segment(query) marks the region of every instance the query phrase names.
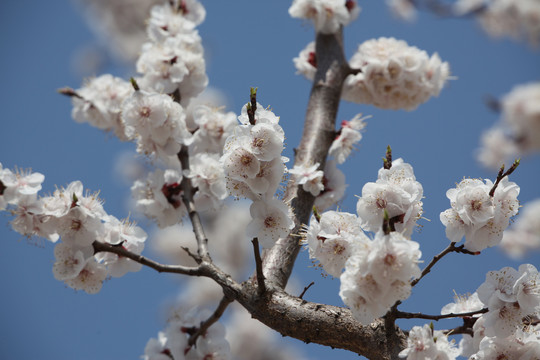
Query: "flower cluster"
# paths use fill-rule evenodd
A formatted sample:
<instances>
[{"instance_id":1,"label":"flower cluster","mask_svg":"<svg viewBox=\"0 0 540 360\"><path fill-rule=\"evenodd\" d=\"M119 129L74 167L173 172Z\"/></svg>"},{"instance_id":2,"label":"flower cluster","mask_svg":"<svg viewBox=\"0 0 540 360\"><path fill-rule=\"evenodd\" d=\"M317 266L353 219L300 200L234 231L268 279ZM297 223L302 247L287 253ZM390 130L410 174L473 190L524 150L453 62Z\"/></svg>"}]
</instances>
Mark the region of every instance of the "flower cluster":
<instances>
[{"instance_id":1,"label":"flower cluster","mask_svg":"<svg viewBox=\"0 0 540 360\"><path fill-rule=\"evenodd\" d=\"M301 165L296 165L291 169L289 171L295 181L298 185L302 185L303 190L310 193L314 196L318 196L324 189L323 178L325 173L321 170L317 170L319 167L319 162L311 166Z\"/></svg>"},{"instance_id":2,"label":"flower cluster","mask_svg":"<svg viewBox=\"0 0 540 360\"><path fill-rule=\"evenodd\" d=\"M74 120L80 123L87 122L93 126L106 131L113 131L116 136L122 140L129 140L125 133L125 127L121 115L123 101L129 97L133 92L133 87L127 82L122 79L108 74L104 75L91 79L80 89L76 90L75 94L72 98L73 107L72 112L72 116Z\"/></svg>"},{"instance_id":3,"label":"flower cluster","mask_svg":"<svg viewBox=\"0 0 540 360\"><path fill-rule=\"evenodd\" d=\"M176 156L182 145L189 145L192 137L186 126L184 108L167 95L155 93L151 93L141 90L137 90L124 103L122 114L126 129L126 134L128 138L136 138L138 146L137 151L146 155L156 154L158 158L165 159Z\"/></svg>"},{"instance_id":4,"label":"flower cluster","mask_svg":"<svg viewBox=\"0 0 540 360\"><path fill-rule=\"evenodd\" d=\"M271 247L281 237L285 237L295 224L291 219L289 207L280 200L273 197L282 180L286 168L284 164L288 159L282 157L281 153L284 147L284 131L278 123L279 119L272 111L265 109L258 102L254 112L251 104L244 106L238 119L240 123L234 130L234 134L228 137L224 147L224 153L221 159L227 178L227 187L231 195L248 198L253 200L250 211L253 219L247 229L248 236L258 237L264 247Z\"/></svg>"},{"instance_id":5,"label":"flower cluster","mask_svg":"<svg viewBox=\"0 0 540 360\"><path fill-rule=\"evenodd\" d=\"M459 0L454 5L454 10L456 14L461 15L478 12L478 19L481 25L487 33L495 37L509 37L528 40L531 45L536 46L540 45L540 3L535 0L492 0L488 1L470 0Z\"/></svg>"},{"instance_id":6,"label":"flower cluster","mask_svg":"<svg viewBox=\"0 0 540 360\"><path fill-rule=\"evenodd\" d=\"M440 214L440 220L446 227L446 235L451 242L459 242L464 235L466 237L465 248L471 251L479 251L499 244L502 238L504 230L508 227L510 218L517 214L519 206L517 198L520 190L518 185L504 177L497 186L493 194L490 194L494 184L486 178L485 183L478 179L464 179L453 189L447 191L446 196L450 199L451 207Z\"/></svg>"},{"instance_id":7,"label":"flower cluster","mask_svg":"<svg viewBox=\"0 0 540 360\"><path fill-rule=\"evenodd\" d=\"M481 148L478 155L479 161L486 166L496 168L500 167L501 164L510 157L522 154L526 154L540 150L540 82L519 85L513 88L511 92L506 95L501 99L500 103L502 114L502 121L484 133L481 140Z\"/></svg>"},{"instance_id":8,"label":"flower cluster","mask_svg":"<svg viewBox=\"0 0 540 360\"><path fill-rule=\"evenodd\" d=\"M320 32L326 34L334 33L338 31L341 26L346 26L358 16L360 9L354 0L294 0L289 10L290 17L306 19L313 21L316 32Z\"/></svg>"},{"instance_id":9,"label":"flower cluster","mask_svg":"<svg viewBox=\"0 0 540 360\"><path fill-rule=\"evenodd\" d=\"M188 341L190 336L200 326L201 322L206 320L212 313L206 310L193 309L180 317L171 320L165 331L158 333L158 338L151 338L146 345L143 357L144 360L205 360L209 359L222 360L226 360L231 358L230 348L229 344L225 338L225 327L219 322L212 324L205 333L198 337L194 346L189 345Z\"/></svg>"},{"instance_id":10,"label":"flower cluster","mask_svg":"<svg viewBox=\"0 0 540 360\"><path fill-rule=\"evenodd\" d=\"M375 319L385 314L397 301L407 299L411 292L411 280L419 277L421 273L418 263L421 256L418 243L408 239L398 232L392 232L386 234L379 230L368 246L358 246L347 261L345 265L345 270L340 277L340 296L345 304L350 307L353 316L363 324L369 324Z\"/></svg>"},{"instance_id":11,"label":"flower cluster","mask_svg":"<svg viewBox=\"0 0 540 360\"><path fill-rule=\"evenodd\" d=\"M363 324L368 324L376 318L385 314L396 301L408 298L411 291L411 280L420 276L420 270L418 264L421 254L418 243L408 239L398 232L383 232L382 229L376 233L374 239L370 240L363 232L360 219L353 214L329 211L322 214L319 218L312 216L309 227L306 228L303 244L309 249L310 258L317 260L326 272L335 277L340 277L340 296L345 304L350 307L354 317Z\"/></svg>"},{"instance_id":12,"label":"flower cluster","mask_svg":"<svg viewBox=\"0 0 540 360\"><path fill-rule=\"evenodd\" d=\"M395 229L407 236L411 235L415 227L423 212L422 206L423 188L421 184L415 178L412 166L400 158L393 161L390 169L380 168L377 181L365 184L362 190L362 194L357 203L357 212L363 229L369 231L376 232L380 230L383 222L384 213L387 212L390 219L395 225Z\"/></svg>"},{"instance_id":13,"label":"flower cluster","mask_svg":"<svg viewBox=\"0 0 540 360\"><path fill-rule=\"evenodd\" d=\"M93 243L97 241L122 247L136 254L142 253L147 235L142 229L127 221L121 221L105 212L101 202L96 195L83 194L83 184L79 181L73 182L66 187L55 191L52 196L38 197L38 192L44 179L41 173L14 173L0 166L0 203L3 209L7 206L14 207L11 211L15 217L12 223L13 229L27 237L36 236L43 237L54 243L61 239L62 243L57 243L54 252L56 261L53 266L53 273L56 279L77 290L83 290L91 294L99 292L103 282L107 276L120 277L131 271L139 271L142 265L110 253L94 253Z\"/></svg>"},{"instance_id":14,"label":"flower cluster","mask_svg":"<svg viewBox=\"0 0 540 360\"><path fill-rule=\"evenodd\" d=\"M422 327L418 326L414 326L410 331L407 341L407 347L399 353L399 357L414 360L426 359L455 360L459 354L459 349L456 348L454 342L449 342L447 336L441 331L433 330L431 326L426 324Z\"/></svg>"},{"instance_id":15,"label":"flower cluster","mask_svg":"<svg viewBox=\"0 0 540 360\"><path fill-rule=\"evenodd\" d=\"M505 358L510 359L532 359L539 354L540 346L540 326L533 321L540 315L540 276L536 268L530 264L525 264L520 266L518 270L506 267L498 271L490 271L486 276L486 280L470 298L469 307L463 310L472 311L485 307L490 311L478 317L473 327L474 336L464 335L460 345L462 355L474 360L481 360Z\"/></svg>"},{"instance_id":16,"label":"flower cluster","mask_svg":"<svg viewBox=\"0 0 540 360\"><path fill-rule=\"evenodd\" d=\"M181 184L182 180L182 176L178 171L171 169L164 170L159 169L149 174L145 180L136 180L131 189L132 195L136 202L137 209L149 218L154 219L161 228L167 227L181 222L182 218L188 212L181 198L182 194Z\"/></svg>"},{"instance_id":17,"label":"flower cluster","mask_svg":"<svg viewBox=\"0 0 540 360\"><path fill-rule=\"evenodd\" d=\"M411 47L404 41L391 38L380 38L367 41L360 45L357 51L350 60L350 67L362 70L355 75L350 75L345 81L342 95L344 99L352 102L370 104L380 108L398 110L396 109L413 110L433 96L438 96L449 76L449 64L442 61L436 53L429 57L427 53L415 47Z\"/></svg>"},{"instance_id":18,"label":"flower cluster","mask_svg":"<svg viewBox=\"0 0 540 360\"><path fill-rule=\"evenodd\" d=\"M208 83L206 74L203 50L201 39L195 27L205 19L205 9L196 1L176 0L166 4L153 6L147 29L148 35L151 41L143 45L141 55L136 63L137 71L143 75L139 82L144 89L151 89L159 93L172 93L179 90L184 105L190 98L196 96L204 90Z\"/></svg>"}]
</instances>

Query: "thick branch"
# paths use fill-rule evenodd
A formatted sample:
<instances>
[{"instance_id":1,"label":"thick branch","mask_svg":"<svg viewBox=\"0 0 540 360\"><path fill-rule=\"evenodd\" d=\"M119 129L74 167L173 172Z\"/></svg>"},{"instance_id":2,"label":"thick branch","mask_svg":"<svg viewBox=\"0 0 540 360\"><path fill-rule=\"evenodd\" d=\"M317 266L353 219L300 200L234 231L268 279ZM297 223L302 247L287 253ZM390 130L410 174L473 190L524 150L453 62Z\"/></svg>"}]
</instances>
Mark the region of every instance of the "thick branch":
<instances>
[{"instance_id":1,"label":"thick branch","mask_svg":"<svg viewBox=\"0 0 540 360\"><path fill-rule=\"evenodd\" d=\"M108 252L116 254L119 256L128 258L136 262L149 267L159 272L173 273L196 276L203 276L203 271L201 267L190 267L182 266L164 265L156 262L141 255L135 254L118 245L112 245L107 243L103 243L95 240L92 245L95 253L102 252Z\"/></svg>"},{"instance_id":2,"label":"thick branch","mask_svg":"<svg viewBox=\"0 0 540 360\"><path fill-rule=\"evenodd\" d=\"M348 309L310 302L294 297L279 289L272 292L267 292L263 298L258 297L256 286L245 283L243 296L237 299L252 315L252 316L283 335L293 337L307 343L312 342L327 346L349 350L371 359L398 359L398 354L404 347L406 343L406 336L399 328L387 329L395 334L388 342L387 331L384 321L380 319L367 326L362 325L355 320Z\"/></svg>"},{"instance_id":3,"label":"thick branch","mask_svg":"<svg viewBox=\"0 0 540 360\"><path fill-rule=\"evenodd\" d=\"M340 100L342 87L344 80L351 70L345 58L342 43L342 31L335 34L316 34L316 45L317 71L309 99L302 138L296 151L295 164L312 164L319 163L322 170L324 167L328 151L335 137L335 121ZM264 260L264 270L266 279L277 287L284 288L292 271L293 266L300 248L298 235L303 224L308 224L314 200L314 196L290 182L285 195L286 200L292 199L291 203L294 215L295 226L288 238L280 239L273 248L266 252Z\"/></svg>"}]
</instances>

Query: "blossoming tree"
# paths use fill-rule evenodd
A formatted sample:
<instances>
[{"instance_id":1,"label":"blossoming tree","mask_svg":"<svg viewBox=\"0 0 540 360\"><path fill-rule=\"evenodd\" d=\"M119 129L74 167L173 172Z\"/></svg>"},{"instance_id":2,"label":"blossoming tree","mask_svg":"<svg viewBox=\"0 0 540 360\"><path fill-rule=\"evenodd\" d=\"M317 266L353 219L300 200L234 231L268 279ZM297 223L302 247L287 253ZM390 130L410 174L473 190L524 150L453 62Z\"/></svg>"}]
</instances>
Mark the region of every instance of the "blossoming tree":
<instances>
[{"instance_id":1,"label":"blossoming tree","mask_svg":"<svg viewBox=\"0 0 540 360\"><path fill-rule=\"evenodd\" d=\"M371 358L455 358L460 355L474 359L509 358L536 359L539 355L538 314L540 310L539 276L534 264L491 269L472 295L462 296L442 308L441 315L403 311L403 306L428 273L436 271L442 258L454 252L461 256L480 256L487 249L502 244L517 255L538 242L533 210L523 211L533 220L520 220L509 237L503 234L518 211L520 187L510 179L520 162L511 162L490 179L465 178L445 192L450 204L437 216L445 227L449 245L436 256L423 256L415 231L425 215L423 186L417 179L412 165L386 148L380 170L355 191L360 197L348 212L338 206L345 192L345 177L337 165L345 163L362 138L368 117L359 115L335 124L340 100L384 109L412 111L442 92L451 77L450 65L436 53L430 54L393 37L380 37L360 43L348 62L344 53L343 37L348 25L360 15L360 5L353 1L296 0L289 9L289 14L315 26L315 38L293 59L298 71L312 82L302 136L289 161L282 153L289 144L277 103L267 108L263 89L245 90L246 104L236 113L226 111L203 93L208 84L204 51L197 29L207 15L204 8L196 1L172 1L152 7L147 19L147 41L142 47L131 79L106 74L91 78L78 89L64 88L59 91L72 99L72 117L134 143L139 154L147 157L150 170L130 186L136 209L163 231L154 235L162 252L172 255L175 265L165 265L143 254L148 233L128 218L122 220L109 213L97 193L88 192L80 181L74 181L45 195L40 192L45 177L39 172L0 168L0 207L12 214L11 227L28 238L40 237L54 243L53 276L68 287L93 294L120 280L103 281L139 271L143 266L189 278L188 290L164 329L146 343L143 356L148 359L193 359L264 358L265 336L243 343L239 340L253 332L241 314L248 314L283 335L349 351ZM489 165L536 150L538 84L522 86L500 102L507 130L496 129L498 136L485 136L480 160ZM302 245L321 272L338 279L341 304L327 305L309 299L310 284L296 292L285 289ZM438 12L477 13L489 24L490 6L458 1L456 8L436 7ZM411 327L403 319L443 320L451 317L460 320L457 326L424 325ZM392 8L408 18L415 2L391 2ZM229 197L246 200L247 214L224 201ZM236 315L230 320L228 342L221 319L228 308ZM520 28L534 42L538 33ZM293 356L285 351L273 358ZM454 342L457 336L462 338L459 349ZM197 278L210 278L208 285ZM246 45L254 52L256 44Z\"/></svg>"}]
</instances>

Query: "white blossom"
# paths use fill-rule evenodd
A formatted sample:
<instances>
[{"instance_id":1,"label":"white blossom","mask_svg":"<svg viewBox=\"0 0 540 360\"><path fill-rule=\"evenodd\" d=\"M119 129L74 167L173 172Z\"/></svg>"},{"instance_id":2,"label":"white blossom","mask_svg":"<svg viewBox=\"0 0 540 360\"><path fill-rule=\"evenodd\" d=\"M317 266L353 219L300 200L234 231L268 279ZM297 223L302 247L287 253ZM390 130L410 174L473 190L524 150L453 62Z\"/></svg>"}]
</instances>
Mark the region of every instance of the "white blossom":
<instances>
[{"instance_id":1,"label":"white blossom","mask_svg":"<svg viewBox=\"0 0 540 360\"><path fill-rule=\"evenodd\" d=\"M191 146L194 153L201 152L210 152L222 154L226 139L233 134L234 128L237 123L236 116L233 112L224 113L219 109L204 105L198 105L193 110L193 121L199 127L194 134L193 142Z\"/></svg>"},{"instance_id":2,"label":"white blossom","mask_svg":"<svg viewBox=\"0 0 540 360\"><path fill-rule=\"evenodd\" d=\"M400 158L392 162L392 167L389 169L380 168L377 181L365 184L362 190L362 194L357 203L357 212L363 228L369 231L376 232L380 230L382 225L385 211L387 212L390 219L394 219L396 230L408 236L412 234L417 221L422 215L422 202L423 190L422 186L416 179L411 165L405 162Z\"/></svg>"},{"instance_id":3,"label":"white blossom","mask_svg":"<svg viewBox=\"0 0 540 360\"><path fill-rule=\"evenodd\" d=\"M533 46L538 46L540 43L540 4L535 0L492 0L488 1L476 0L459 0L454 6L455 11L460 15L471 13L477 10L481 9L477 16L478 20L485 31L490 35L494 37L510 37L519 40L526 40Z\"/></svg>"},{"instance_id":4,"label":"white blossom","mask_svg":"<svg viewBox=\"0 0 540 360\"><path fill-rule=\"evenodd\" d=\"M159 227L163 228L169 226L179 223L187 211L181 199L181 190L180 185L182 180L182 176L178 171L171 169L164 171L159 169L154 172L148 174L146 180L137 180L131 188L132 195L136 202L136 208L146 216L156 221Z\"/></svg>"},{"instance_id":5,"label":"white blossom","mask_svg":"<svg viewBox=\"0 0 540 360\"><path fill-rule=\"evenodd\" d=\"M250 208L250 213L253 220L247 225L246 234L250 237L258 237L259 241L264 248L271 248L279 238L286 237L294 226L294 223L291 218L290 209L284 202L275 198L264 200L254 201Z\"/></svg>"},{"instance_id":6,"label":"white blossom","mask_svg":"<svg viewBox=\"0 0 540 360\"><path fill-rule=\"evenodd\" d=\"M362 117L362 114L357 114L351 121L342 121L341 126L342 126L336 138L333 142L329 150L329 155L333 156L339 164L343 164L354 148L354 145L362 139L361 131L365 126L364 120L369 117Z\"/></svg>"},{"instance_id":7,"label":"white blossom","mask_svg":"<svg viewBox=\"0 0 540 360\"><path fill-rule=\"evenodd\" d=\"M69 279L65 281L66 285L76 290L83 290L89 294L96 294L101 290L102 284L105 279L107 275L107 271L104 265L98 263L91 257L90 260L86 262L85 266L79 273L76 277Z\"/></svg>"},{"instance_id":8,"label":"white blossom","mask_svg":"<svg viewBox=\"0 0 540 360\"><path fill-rule=\"evenodd\" d=\"M350 75L345 81L343 92L343 98L351 102L371 104L379 108L413 110L433 96L438 96L441 90L449 76L449 64L442 61L436 53L429 57L427 53L415 47L410 46L404 41L391 38L380 38L367 41L360 45L357 51L350 60L350 67L362 70L355 75Z\"/></svg>"},{"instance_id":9,"label":"white blossom","mask_svg":"<svg viewBox=\"0 0 540 360\"><path fill-rule=\"evenodd\" d=\"M105 74L87 81L82 88L75 90L76 95L71 97L73 106L72 115L73 119L80 123L87 122L91 125L106 131L112 131L119 139L124 141L128 139L125 133L125 126L121 117L122 105L123 101L129 97L134 91L131 84L118 77L114 77L109 74Z\"/></svg>"},{"instance_id":10,"label":"white blossom","mask_svg":"<svg viewBox=\"0 0 540 360\"><path fill-rule=\"evenodd\" d=\"M341 26L347 25L358 16L360 9L355 1L349 0L294 0L289 10L290 17L307 19L313 21L316 31L327 34L337 32Z\"/></svg>"},{"instance_id":11,"label":"white blossom","mask_svg":"<svg viewBox=\"0 0 540 360\"><path fill-rule=\"evenodd\" d=\"M161 5L156 5L151 9L147 27L147 31L149 38L155 42L163 42L168 38L174 37L181 34L192 31L196 26L203 22L206 15L204 7L196 0L177 0Z\"/></svg>"},{"instance_id":12,"label":"white blossom","mask_svg":"<svg viewBox=\"0 0 540 360\"><path fill-rule=\"evenodd\" d=\"M322 181L324 174L322 170L317 170L319 166L319 162L311 166L301 165L296 165L288 171L293 177L298 185L302 185L303 191L310 192L313 196L317 196L324 190L324 186Z\"/></svg>"},{"instance_id":13,"label":"white blossom","mask_svg":"<svg viewBox=\"0 0 540 360\"><path fill-rule=\"evenodd\" d=\"M315 76L317 67L315 47L315 42L311 42L299 53L298 57L293 58L294 65L297 70L296 74L301 74L309 80L313 81Z\"/></svg>"},{"instance_id":14,"label":"white blossom","mask_svg":"<svg viewBox=\"0 0 540 360\"><path fill-rule=\"evenodd\" d=\"M451 203L451 208L440 214L440 220L446 227L446 236L453 242L458 242L465 235L465 248L471 251L479 251L499 244L502 238L503 232L508 226L510 218L517 214L519 206L517 198L519 191L519 187L505 176L499 184L492 197L489 193L494 184L486 178L485 183L478 179L464 179L453 189L448 190L446 194Z\"/></svg>"},{"instance_id":15,"label":"white blossom","mask_svg":"<svg viewBox=\"0 0 540 360\"><path fill-rule=\"evenodd\" d=\"M308 246L310 258L315 259L319 262L327 273L335 277L340 276L347 260L354 252L356 246L366 246L370 242L366 235L361 230L360 225L356 216L352 214L333 211L327 211L321 215L320 220L318 220L312 215L309 227L307 227L303 244Z\"/></svg>"},{"instance_id":16,"label":"white blossom","mask_svg":"<svg viewBox=\"0 0 540 360\"><path fill-rule=\"evenodd\" d=\"M226 184L224 168L219 160L218 154L199 153L190 158L190 169L183 172L186 177L191 178L193 186L199 188L194 196L195 206L200 211L204 211L210 209L218 209L223 201L228 195Z\"/></svg>"},{"instance_id":17,"label":"white blossom","mask_svg":"<svg viewBox=\"0 0 540 360\"><path fill-rule=\"evenodd\" d=\"M137 149L138 153L151 154L155 154L159 157L166 158L169 156L175 156L179 151L182 144L189 145L191 141L192 136L187 129L185 122L185 114L183 108L178 103L174 102L170 96L163 94L149 93L141 90L136 92L124 102L122 116L126 126L126 133L129 138L136 139L138 144Z\"/></svg>"},{"instance_id":18,"label":"white blossom","mask_svg":"<svg viewBox=\"0 0 540 360\"><path fill-rule=\"evenodd\" d=\"M441 331L433 330L427 323L423 327L415 326L410 330L407 341L408 347L399 353L399 357L411 360L455 360L459 354L459 350L455 346L454 342L449 342L446 335Z\"/></svg>"}]
</instances>

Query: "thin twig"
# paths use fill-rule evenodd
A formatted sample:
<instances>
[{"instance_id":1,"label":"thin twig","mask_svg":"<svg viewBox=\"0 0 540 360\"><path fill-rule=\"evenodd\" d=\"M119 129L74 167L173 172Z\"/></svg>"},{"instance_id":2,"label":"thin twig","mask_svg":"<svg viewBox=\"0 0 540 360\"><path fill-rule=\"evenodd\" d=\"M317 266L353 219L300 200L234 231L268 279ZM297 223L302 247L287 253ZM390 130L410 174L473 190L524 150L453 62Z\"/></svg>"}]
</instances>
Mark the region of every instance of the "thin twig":
<instances>
[{"instance_id":1,"label":"thin twig","mask_svg":"<svg viewBox=\"0 0 540 360\"><path fill-rule=\"evenodd\" d=\"M199 327L192 329L194 331L191 335L188 341L188 345L191 346L195 345L196 341L199 336L204 336L209 328L211 326L220 319L230 303L232 303L232 299L226 296L224 296L221 300L218 306L212 315L208 319L201 323Z\"/></svg>"},{"instance_id":2,"label":"thin twig","mask_svg":"<svg viewBox=\"0 0 540 360\"><path fill-rule=\"evenodd\" d=\"M429 315L421 313L411 313L407 312L397 311L395 313L396 318L403 318L407 319L416 318L433 320L437 321L443 319L449 318L464 317L471 317L478 314L482 314L488 312L488 308L482 308L484 309L463 313L452 313L441 315Z\"/></svg>"},{"instance_id":3,"label":"thin twig","mask_svg":"<svg viewBox=\"0 0 540 360\"><path fill-rule=\"evenodd\" d=\"M78 94L75 90L69 87L65 87L57 90L57 92L63 95L65 95L69 97L75 97L84 100L84 98Z\"/></svg>"},{"instance_id":4,"label":"thin twig","mask_svg":"<svg viewBox=\"0 0 540 360\"><path fill-rule=\"evenodd\" d=\"M516 159L510 168L505 172L504 171L504 163L501 167L498 173L495 183L491 189L489 193L489 197L493 197L496 190L500 182L504 177L508 176L516 170L520 163L520 159Z\"/></svg>"},{"instance_id":5,"label":"thin twig","mask_svg":"<svg viewBox=\"0 0 540 360\"><path fill-rule=\"evenodd\" d=\"M265 293L266 291L265 278L263 272L262 265L262 261L260 253L258 238L256 237L252 239L256 268L256 273L258 288L258 294L261 295Z\"/></svg>"},{"instance_id":6,"label":"thin twig","mask_svg":"<svg viewBox=\"0 0 540 360\"><path fill-rule=\"evenodd\" d=\"M103 252L110 252L122 257L128 258L136 262L154 269L159 272L170 273L176 273L180 274L200 276L202 275L202 271L200 267L192 267L169 265L164 265L156 262L141 255L132 253L120 245L114 245L97 241L93 242L94 253Z\"/></svg>"},{"instance_id":7,"label":"thin twig","mask_svg":"<svg viewBox=\"0 0 540 360\"><path fill-rule=\"evenodd\" d=\"M313 280L308 286L304 287L303 291L302 292L299 296L299 297L301 300L309 288L315 284L315 283Z\"/></svg>"},{"instance_id":8,"label":"thin twig","mask_svg":"<svg viewBox=\"0 0 540 360\"><path fill-rule=\"evenodd\" d=\"M195 208L193 198L194 193L196 190L193 186L190 178L184 176L181 183L182 193L182 200L188 211L188 215L191 221L193 229L197 242L199 259L198 263L202 262L205 259L211 261L207 246L208 240L205 235L201 220L198 213ZM189 159L188 149L184 144L177 156L180 161L183 170L188 170L190 166Z\"/></svg>"},{"instance_id":9,"label":"thin twig","mask_svg":"<svg viewBox=\"0 0 540 360\"><path fill-rule=\"evenodd\" d=\"M455 242L451 242L451 244L439 254L433 257L431 261L427 266L422 272L420 277L416 279L411 282L411 286L413 287L426 275L430 272L432 267L440 260L449 253L454 252L462 253L472 255L478 255L480 252L474 252L464 249L464 245L456 247Z\"/></svg>"}]
</instances>

